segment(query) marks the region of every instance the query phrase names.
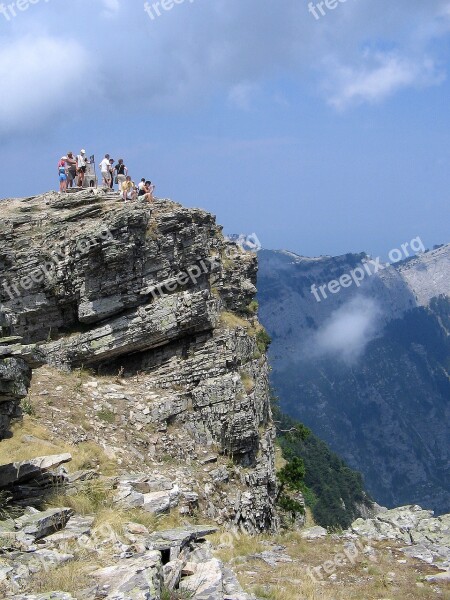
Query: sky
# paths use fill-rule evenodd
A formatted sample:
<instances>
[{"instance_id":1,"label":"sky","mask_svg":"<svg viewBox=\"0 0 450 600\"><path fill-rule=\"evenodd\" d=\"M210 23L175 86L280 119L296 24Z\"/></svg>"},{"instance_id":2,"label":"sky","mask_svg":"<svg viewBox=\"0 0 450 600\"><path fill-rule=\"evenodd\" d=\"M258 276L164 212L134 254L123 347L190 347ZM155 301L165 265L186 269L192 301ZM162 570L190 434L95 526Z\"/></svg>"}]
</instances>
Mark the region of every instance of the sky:
<instances>
[{"instance_id":1,"label":"sky","mask_svg":"<svg viewBox=\"0 0 450 600\"><path fill-rule=\"evenodd\" d=\"M226 233L256 234L265 249L287 249L307 257L365 251L377 257L419 236L426 247L449 241L450 155L450 0L327 0L328 5L317 0L166 0L146 3L134 0L10 0L0 5L0 158L3 169L0 197L23 197L58 188L56 162L70 150L77 154L82 147L99 162L105 153L123 159L135 181L146 176L156 184L156 195L213 212Z\"/></svg>"}]
</instances>

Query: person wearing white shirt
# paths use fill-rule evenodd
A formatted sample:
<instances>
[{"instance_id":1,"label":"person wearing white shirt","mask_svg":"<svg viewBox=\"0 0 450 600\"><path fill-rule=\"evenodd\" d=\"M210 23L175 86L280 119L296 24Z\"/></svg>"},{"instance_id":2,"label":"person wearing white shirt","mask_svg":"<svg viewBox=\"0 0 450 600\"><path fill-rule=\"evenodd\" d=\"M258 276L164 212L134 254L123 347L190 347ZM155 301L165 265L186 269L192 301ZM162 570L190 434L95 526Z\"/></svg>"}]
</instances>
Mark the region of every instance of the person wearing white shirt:
<instances>
[{"instance_id":1,"label":"person wearing white shirt","mask_svg":"<svg viewBox=\"0 0 450 600\"><path fill-rule=\"evenodd\" d=\"M86 150L82 149L79 154L76 158L76 167L77 171L78 179L77 183L78 187L83 187L83 184L86 171L88 162L86 155Z\"/></svg>"},{"instance_id":2,"label":"person wearing white shirt","mask_svg":"<svg viewBox=\"0 0 450 600\"><path fill-rule=\"evenodd\" d=\"M105 187L109 188L110 186L111 177L110 166L110 158L109 154L106 154L104 158L100 163L100 168L102 176L103 181L102 182L104 187Z\"/></svg>"}]
</instances>

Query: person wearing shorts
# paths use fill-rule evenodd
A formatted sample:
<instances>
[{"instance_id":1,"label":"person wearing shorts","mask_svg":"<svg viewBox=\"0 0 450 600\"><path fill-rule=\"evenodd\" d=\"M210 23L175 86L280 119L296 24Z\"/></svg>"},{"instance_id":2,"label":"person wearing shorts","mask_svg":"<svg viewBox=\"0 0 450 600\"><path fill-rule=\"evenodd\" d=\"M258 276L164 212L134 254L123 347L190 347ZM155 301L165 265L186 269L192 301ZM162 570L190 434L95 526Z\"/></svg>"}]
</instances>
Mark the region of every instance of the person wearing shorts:
<instances>
[{"instance_id":1,"label":"person wearing shorts","mask_svg":"<svg viewBox=\"0 0 450 600\"><path fill-rule=\"evenodd\" d=\"M104 158L101 162L99 166L101 171L102 177L102 183L103 187L109 188L110 186L110 180L111 176L110 169L110 158L109 154L106 154Z\"/></svg>"},{"instance_id":2,"label":"person wearing shorts","mask_svg":"<svg viewBox=\"0 0 450 600\"><path fill-rule=\"evenodd\" d=\"M62 193L66 192L67 188L67 186L66 162L65 162L67 157L62 157L58 164L58 172L60 188L60 193Z\"/></svg>"},{"instance_id":3,"label":"person wearing shorts","mask_svg":"<svg viewBox=\"0 0 450 600\"><path fill-rule=\"evenodd\" d=\"M76 159L77 172L78 176L78 187L83 187L84 178L87 168L87 163L86 150L82 149Z\"/></svg>"},{"instance_id":4,"label":"person wearing shorts","mask_svg":"<svg viewBox=\"0 0 450 600\"><path fill-rule=\"evenodd\" d=\"M128 170L124 163L123 159L118 159L118 163L115 167L115 168L118 186L119 191L122 191L122 186L125 181L126 181L126 177L128 173Z\"/></svg>"},{"instance_id":5,"label":"person wearing shorts","mask_svg":"<svg viewBox=\"0 0 450 600\"><path fill-rule=\"evenodd\" d=\"M126 176L126 181L122 184L121 188L123 200L126 202L130 200L135 200L136 196L136 191L134 182L132 181L130 176Z\"/></svg>"},{"instance_id":6,"label":"person wearing shorts","mask_svg":"<svg viewBox=\"0 0 450 600\"><path fill-rule=\"evenodd\" d=\"M145 181L143 188L139 188L138 196L140 200L146 201L152 203L154 199L153 196L153 192L155 188L155 185L150 181Z\"/></svg>"},{"instance_id":7,"label":"person wearing shorts","mask_svg":"<svg viewBox=\"0 0 450 600\"><path fill-rule=\"evenodd\" d=\"M72 152L68 152L67 155L66 165L67 167L67 175L68 187L72 188L73 187L73 183L76 177L77 171L77 162Z\"/></svg>"}]
</instances>

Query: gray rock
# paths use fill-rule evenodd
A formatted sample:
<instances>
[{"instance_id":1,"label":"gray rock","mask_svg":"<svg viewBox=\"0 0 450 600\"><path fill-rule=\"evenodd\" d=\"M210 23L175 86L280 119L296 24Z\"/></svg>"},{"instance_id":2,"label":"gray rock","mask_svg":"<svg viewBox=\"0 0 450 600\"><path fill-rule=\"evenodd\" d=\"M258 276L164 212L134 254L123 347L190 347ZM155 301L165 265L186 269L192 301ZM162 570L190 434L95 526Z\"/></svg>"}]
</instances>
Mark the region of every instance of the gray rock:
<instances>
[{"instance_id":1,"label":"gray rock","mask_svg":"<svg viewBox=\"0 0 450 600\"><path fill-rule=\"evenodd\" d=\"M195 574L184 578L180 584L180 589L184 590L192 594L192 600L223 600L223 591L224 593L222 566L221 562L217 559L213 559L198 565Z\"/></svg>"},{"instance_id":2,"label":"gray rock","mask_svg":"<svg viewBox=\"0 0 450 600\"><path fill-rule=\"evenodd\" d=\"M16 595L11 597L11 600L76 600L71 594L64 592L60 592L56 591L54 592L49 592L35 595L35 594Z\"/></svg>"},{"instance_id":3,"label":"gray rock","mask_svg":"<svg viewBox=\"0 0 450 600\"><path fill-rule=\"evenodd\" d=\"M73 515L61 530L46 536L45 540L47 545L54 544L65 543L74 540L80 539L84 536L90 536L92 526L94 522L95 518L90 516Z\"/></svg>"},{"instance_id":4,"label":"gray rock","mask_svg":"<svg viewBox=\"0 0 450 600\"><path fill-rule=\"evenodd\" d=\"M101 593L103 598L110 600L160 600L160 594L162 582L162 578L161 557L159 552L154 551L150 551L138 557L124 560L119 563L109 566L93 572L92 576L98 580L98 593Z\"/></svg>"},{"instance_id":5,"label":"gray rock","mask_svg":"<svg viewBox=\"0 0 450 600\"><path fill-rule=\"evenodd\" d=\"M445 583L450 582L450 571L444 571L446 572L426 576L425 579L426 581L434 583Z\"/></svg>"},{"instance_id":6,"label":"gray rock","mask_svg":"<svg viewBox=\"0 0 450 600\"><path fill-rule=\"evenodd\" d=\"M184 528L182 527L170 530L156 532L147 537L146 542L149 548L157 550L168 550L172 548L182 548L190 542L200 539L217 532L218 528L214 526L201 525L197 526L191 526Z\"/></svg>"},{"instance_id":7,"label":"gray rock","mask_svg":"<svg viewBox=\"0 0 450 600\"><path fill-rule=\"evenodd\" d=\"M68 453L58 455L44 456L17 462L0 465L0 488L9 486L11 484L23 483L37 476L72 460L72 456Z\"/></svg>"},{"instance_id":8,"label":"gray rock","mask_svg":"<svg viewBox=\"0 0 450 600\"><path fill-rule=\"evenodd\" d=\"M15 520L15 524L16 528L22 530L26 535L33 536L36 540L56 532L64 527L73 514L73 510L69 508L55 508L40 512L37 511L30 514L26 514Z\"/></svg>"},{"instance_id":9,"label":"gray rock","mask_svg":"<svg viewBox=\"0 0 450 600\"><path fill-rule=\"evenodd\" d=\"M432 518L432 511L424 510L419 506L411 505L385 511L368 520L358 519L351 525L351 532L367 539L382 540L394 540L408 544L402 550L406 555L416 558L444 570L450 569L450 514Z\"/></svg>"},{"instance_id":10,"label":"gray rock","mask_svg":"<svg viewBox=\"0 0 450 600\"><path fill-rule=\"evenodd\" d=\"M259 325L246 309L254 296L257 267L257 256L226 241L213 216L199 209L187 209L168 200L157 201L153 209L142 203L119 203L117 194L99 190L86 190L72 194L67 199L53 193L26 199L27 214L23 214L24 203L19 199L5 200L3 206L9 217L2 222L3 259L0 277L15 291L12 298L0 285L0 335L21 337L25 345L37 344L46 362L67 369L82 365L115 372L124 367L124 378L139 371L151 374L157 388L177 390L139 410L133 410L135 428L153 424L162 432L173 422L181 423L193 442L214 447L214 453L229 455L237 467L244 467L241 492L210 505L211 517L223 519L223 515L253 532L276 530L278 522L275 506L274 430L271 416L267 361L254 338ZM115 389L110 402L125 398L124 389ZM133 489L133 494L161 492L157 489L143 490ZM130 493L129 500L140 506L141 497ZM254 382L247 391L243 384L245 376ZM17 403L8 408L11 414Z\"/></svg>"},{"instance_id":11,"label":"gray rock","mask_svg":"<svg viewBox=\"0 0 450 600\"><path fill-rule=\"evenodd\" d=\"M252 559L257 559L261 560L265 562L272 567L276 567L278 563L288 563L293 562L292 558L285 554L279 552L271 551L263 551L263 552L256 554L251 555L247 558Z\"/></svg>"},{"instance_id":12,"label":"gray rock","mask_svg":"<svg viewBox=\"0 0 450 600\"><path fill-rule=\"evenodd\" d=\"M222 567L223 577L223 589L224 593L223 600L253 600L253 597L248 594L244 593L244 592L236 577L234 573L230 568L224 566Z\"/></svg>"},{"instance_id":13,"label":"gray rock","mask_svg":"<svg viewBox=\"0 0 450 600\"><path fill-rule=\"evenodd\" d=\"M146 511L151 513L158 514L164 513L169 511L171 507L171 496L169 492L162 491L160 492L154 492L143 495L143 503L142 508Z\"/></svg>"},{"instance_id":14,"label":"gray rock","mask_svg":"<svg viewBox=\"0 0 450 600\"><path fill-rule=\"evenodd\" d=\"M10 591L18 591L18 586L23 589L34 575L42 571L46 571L73 559L74 555L44 548L40 548L36 550L24 552L14 552L5 556L0 563L0 583Z\"/></svg>"},{"instance_id":15,"label":"gray rock","mask_svg":"<svg viewBox=\"0 0 450 600\"><path fill-rule=\"evenodd\" d=\"M325 528L318 526L313 526L315 527L308 528L302 531L301 532L301 537L308 540L313 540L322 538L327 536L327 531Z\"/></svg>"}]
</instances>

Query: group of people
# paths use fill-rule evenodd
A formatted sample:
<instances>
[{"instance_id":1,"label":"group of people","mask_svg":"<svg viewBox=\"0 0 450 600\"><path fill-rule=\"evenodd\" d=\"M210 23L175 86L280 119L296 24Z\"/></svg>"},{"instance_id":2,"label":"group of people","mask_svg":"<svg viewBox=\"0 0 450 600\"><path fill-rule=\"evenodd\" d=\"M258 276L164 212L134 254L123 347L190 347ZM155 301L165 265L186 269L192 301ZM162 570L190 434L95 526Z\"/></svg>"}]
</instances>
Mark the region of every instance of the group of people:
<instances>
[{"instance_id":1,"label":"group of people","mask_svg":"<svg viewBox=\"0 0 450 600\"><path fill-rule=\"evenodd\" d=\"M153 202L153 192L155 188L151 181L142 178L137 187L128 174L128 169L124 163L123 159L118 159L117 165L108 153L104 158L100 163L100 169L102 177L102 183L104 187L114 188L114 183L118 185L119 192L121 192L124 201L135 200L137 197L143 200Z\"/></svg>"},{"instance_id":2,"label":"group of people","mask_svg":"<svg viewBox=\"0 0 450 600\"><path fill-rule=\"evenodd\" d=\"M58 169L60 188L60 192L65 192L68 187L72 188L76 178L78 187L83 187L84 178L89 160L84 149L81 149L80 154L75 157L72 152L68 152L67 155L61 158L58 164Z\"/></svg>"},{"instance_id":3,"label":"group of people","mask_svg":"<svg viewBox=\"0 0 450 600\"><path fill-rule=\"evenodd\" d=\"M123 159L119 159L116 165L114 159L110 158L110 154L106 154L99 166L102 178L102 186L110 189L114 189L114 184L118 185L118 190L121 194L125 202L134 200L138 198L145 201L152 202L155 187L151 181L142 178L137 187L128 174L128 169L124 163ZM78 187L83 187L85 177L88 166L91 164L91 160L87 158L85 150L83 148L76 157L70 151L58 161L58 169L60 188L60 192L66 192L68 187L72 188L75 180ZM91 157L92 161L95 157Z\"/></svg>"}]
</instances>

